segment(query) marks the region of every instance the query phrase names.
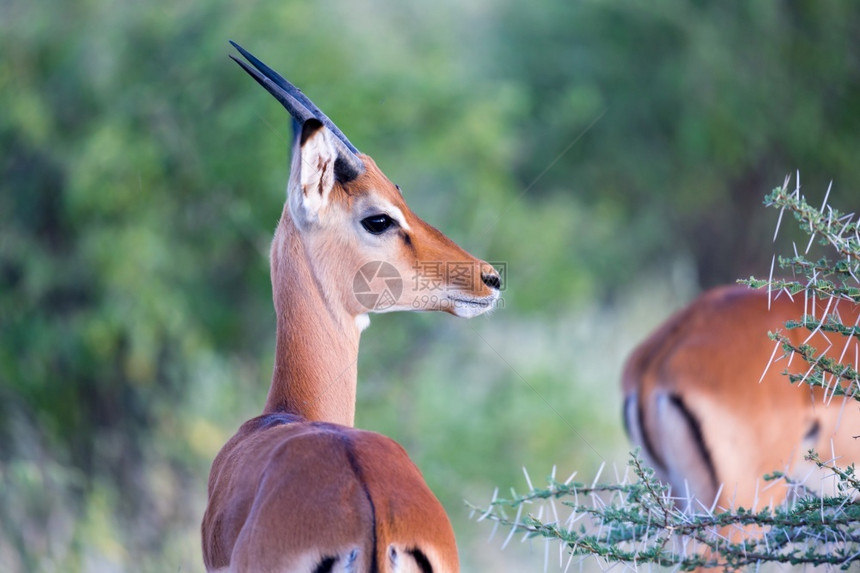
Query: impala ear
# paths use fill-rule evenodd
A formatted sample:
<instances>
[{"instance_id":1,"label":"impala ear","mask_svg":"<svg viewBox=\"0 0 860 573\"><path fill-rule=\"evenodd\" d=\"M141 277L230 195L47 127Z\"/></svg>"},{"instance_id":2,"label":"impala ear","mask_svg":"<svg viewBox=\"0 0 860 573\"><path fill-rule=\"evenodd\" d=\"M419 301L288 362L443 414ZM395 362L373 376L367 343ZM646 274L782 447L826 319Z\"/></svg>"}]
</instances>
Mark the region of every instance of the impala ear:
<instances>
[{"instance_id":1,"label":"impala ear","mask_svg":"<svg viewBox=\"0 0 860 573\"><path fill-rule=\"evenodd\" d=\"M299 146L303 147L309 139L315 136L321 131L327 132L325 136L328 153L333 153L335 157L334 164L334 177L336 181L345 184L357 178L364 170L364 165L356 155L350 152L331 130L317 119L309 119L301 126Z\"/></svg>"},{"instance_id":2,"label":"impala ear","mask_svg":"<svg viewBox=\"0 0 860 573\"><path fill-rule=\"evenodd\" d=\"M295 222L304 228L319 221L320 214L330 202L330 196L336 180L335 171L338 153L328 129L319 120L311 118L300 125L294 121L296 136L293 148L289 195L290 210Z\"/></svg>"}]
</instances>

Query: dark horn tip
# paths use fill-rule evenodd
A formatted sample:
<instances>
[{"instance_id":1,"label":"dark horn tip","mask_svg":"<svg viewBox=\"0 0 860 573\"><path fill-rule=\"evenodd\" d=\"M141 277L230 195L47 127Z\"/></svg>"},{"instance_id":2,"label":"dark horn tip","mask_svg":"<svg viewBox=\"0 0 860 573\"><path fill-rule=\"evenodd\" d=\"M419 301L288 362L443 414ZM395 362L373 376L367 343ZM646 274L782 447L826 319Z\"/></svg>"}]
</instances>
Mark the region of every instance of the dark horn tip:
<instances>
[{"instance_id":1,"label":"dark horn tip","mask_svg":"<svg viewBox=\"0 0 860 573\"><path fill-rule=\"evenodd\" d=\"M363 164L357 156L358 151L337 127L303 92L234 41L228 40L229 44L235 48L248 62L243 61L231 54L229 57L237 63L261 85L275 97L299 122L303 123L310 118L315 118L328 128L345 147L347 152L354 156L350 163L354 163L358 172L363 171Z\"/></svg>"}]
</instances>

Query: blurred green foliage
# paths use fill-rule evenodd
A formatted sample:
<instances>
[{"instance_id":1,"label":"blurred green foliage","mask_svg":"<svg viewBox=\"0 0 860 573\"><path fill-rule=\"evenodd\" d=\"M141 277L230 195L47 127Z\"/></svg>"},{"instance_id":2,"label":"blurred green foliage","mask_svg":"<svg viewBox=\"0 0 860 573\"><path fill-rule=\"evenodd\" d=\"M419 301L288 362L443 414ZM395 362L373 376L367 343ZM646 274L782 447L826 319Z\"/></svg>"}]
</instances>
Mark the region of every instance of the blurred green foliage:
<instances>
[{"instance_id":1,"label":"blurred green foliage","mask_svg":"<svg viewBox=\"0 0 860 573\"><path fill-rule=\"evenodd\" d=\"M0 571L202 570L198 537L210 460L240 422L260 412L267 388L275 340L266 250L282 206L288 169L289 122L283 110L227 59L227 39L236 39L300 86L403 188L413 209L478 256L508 263L504 310L469 323L442 316L379 316L363 339L357 424L389 434L406 446L454 518L466 570L498 570L512 567L465 518L461 498L487 496L495 484L514 483L524 463L533 471L590 469L625 450L618 413L617 376L625 350L696 288L764 271L773 250L768 239L773 223L759 207L762 195L798 167L809 189L860 188L860 36L860 9L841 2L566 2L562 0L411 4L391 0L299 2L57 2L10 0L0 6L0 407Z\"/></svg>"}]
</instances>

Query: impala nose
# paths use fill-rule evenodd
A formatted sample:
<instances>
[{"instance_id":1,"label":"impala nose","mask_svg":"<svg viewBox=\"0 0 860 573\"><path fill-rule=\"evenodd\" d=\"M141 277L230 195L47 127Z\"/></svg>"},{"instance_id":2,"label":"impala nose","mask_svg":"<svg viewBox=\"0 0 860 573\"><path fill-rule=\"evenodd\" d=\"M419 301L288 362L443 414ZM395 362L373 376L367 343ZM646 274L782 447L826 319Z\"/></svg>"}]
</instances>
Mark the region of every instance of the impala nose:
<instances>
[{"instance_id":1,"label":"impala nose","mask_svg":"<svg viewBox=\"0 0 860 573\"><path fill-rule=\"evenodd\" d=\"M496 290L500 290L501 286L501 280L497 272L496 273L494 269L492 272L482 272L481 277L483 283L490 288Z\"/></svg>"}]
</instances>

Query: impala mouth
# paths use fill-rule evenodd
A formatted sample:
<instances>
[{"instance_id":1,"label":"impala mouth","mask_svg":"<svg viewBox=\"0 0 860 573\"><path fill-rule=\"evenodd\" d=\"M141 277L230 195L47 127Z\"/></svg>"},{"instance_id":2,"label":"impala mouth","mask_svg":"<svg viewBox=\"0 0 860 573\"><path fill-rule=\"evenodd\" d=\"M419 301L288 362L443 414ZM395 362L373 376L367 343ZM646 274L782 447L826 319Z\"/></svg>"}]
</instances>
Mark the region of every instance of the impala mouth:
<instances>
[{"instance_id":1,"label":"impala mouth","mask_svg":"<svg viewBox=\"0 0 860 573\"><path fill-rule=\"evenodd\" d=\"M475 297L462 294L452 295L447 296L448 310L457 316L465 318L471 318L492 310L494 309L499 298L498 292L494 292L492 295L481 297Z\"/></svg>"},{"instance_id":2,"label":"impala mouth","mask_svg":"<svg viewBox=\"0 0 860 573\"><path fill-rule=\"evenodd\" d=\"M494 297L489 297L481 299L472 299L466 298L450 297L449 300L455 304L461 304L474 306L481 307L488 307L492 305L495 299Z\"/></svg>"}]
</instances>

